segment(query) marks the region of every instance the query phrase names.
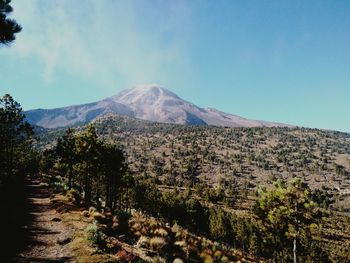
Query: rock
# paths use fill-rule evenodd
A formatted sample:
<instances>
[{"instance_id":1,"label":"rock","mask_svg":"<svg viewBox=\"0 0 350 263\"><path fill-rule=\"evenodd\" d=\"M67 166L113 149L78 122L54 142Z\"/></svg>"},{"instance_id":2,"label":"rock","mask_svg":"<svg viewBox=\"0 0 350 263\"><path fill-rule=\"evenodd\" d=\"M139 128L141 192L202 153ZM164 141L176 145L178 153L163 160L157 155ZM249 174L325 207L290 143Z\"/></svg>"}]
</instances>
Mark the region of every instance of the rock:
<instances>
[{"instance_id":1,"label":"rock","mask_svg":"<svg viewBox=\"0 0 350 263\"><path fill-rule=\"evenodd\" d=\"M57 243L61 245L64 245L70 243L72 239L69 237L68 238L60 239L57 240Z\"/></svg>"},{"instance_id":2,"label":"rock","mask_svg":"<svg viewBox=\"0 0 350 263\"><path fill-rule=\"evenodd\" d=\"M59 218L55 217L50 221L58 222L63 221Z\"/></svg>"}]
</instances>

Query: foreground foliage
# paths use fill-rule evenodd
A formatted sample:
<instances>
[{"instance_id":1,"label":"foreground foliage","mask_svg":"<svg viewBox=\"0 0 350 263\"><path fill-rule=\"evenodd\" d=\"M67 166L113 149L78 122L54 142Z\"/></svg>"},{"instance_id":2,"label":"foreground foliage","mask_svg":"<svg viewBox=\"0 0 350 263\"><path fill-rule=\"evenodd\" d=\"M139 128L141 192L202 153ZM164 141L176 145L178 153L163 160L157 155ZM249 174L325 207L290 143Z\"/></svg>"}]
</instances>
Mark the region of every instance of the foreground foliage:
<instances>
[{"instance_id":1,"label":"foreground foliage","mask_svg":"<svg viewBox=\"0 0 350 263\"><path fill-rule=\"evenodd\" d=\"M20 32L23 28L13 19L11 19L7 17L13 10L12 6L10 4L11 0L0 0L0 47L3 43L4 45L8 45L11 43L15 40L15 34Z\"/></svg>"},{"instance_id":2,"label":"foreground foliage","mask_svg":"<svg viewBox=\"0 0 350 263\"><path fill-rule=\"evenodd\" d=\"M8 184L19 179L18 177L26 173L32 173L36 171L37 157L36 152L31 148L33 131L31 126L25 120L24 114L22 113L22 109L19 103L14 100L8 93L0 99L0 174L0 186Z\"/></svg>"},{"instance_id":3,"label":"foreground foliage","mask_svg":"<svg viewBox=\"0 0 350 263\"><path fill-rule=\"evenodd\" d=\"M271 253L275 260L281 261L284 260L291 261L293 255L293 262L310 259L320 261L326 261L326 256L319 246L317 236L321 231L323 214L318 207L316 203L312 200L311 191L309 187L298 179L294 179L286 187L282 181L275 182L275 189L261 191L261 195L256 204L254 210L255 214L264 227L260 230L264 233L263 241L271 247Z\"/></svg>"}]
</instances>

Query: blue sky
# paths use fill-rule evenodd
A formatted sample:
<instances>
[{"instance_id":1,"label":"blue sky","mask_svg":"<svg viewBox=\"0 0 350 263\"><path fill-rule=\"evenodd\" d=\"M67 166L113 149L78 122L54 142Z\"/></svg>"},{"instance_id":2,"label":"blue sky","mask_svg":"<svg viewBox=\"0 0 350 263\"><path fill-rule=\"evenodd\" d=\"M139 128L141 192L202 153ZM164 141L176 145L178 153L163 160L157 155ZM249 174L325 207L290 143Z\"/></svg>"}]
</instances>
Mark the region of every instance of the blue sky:
<instances>
[{"instance_id":1,"label":"blue sky","mask_svg":"<svg viewBox=\"0 0 350 263\"><path fill-rule=\"evenodd\" d=\"M191 1L139 0L132 1L98 0L71 1L67 0L13 0L13 16L23 27L12 47L0 47L0 94L11 93L24 109L41 108L51 108L94 101L113 95L126 88L145 83L158 83L176 93L181 97L203 107L209 106L244 117L295 124L301 126L340 130L350 132L350 1L312 1L239 1L223 0L213 1L195 0Z\"/></svg>"}]
</instances>

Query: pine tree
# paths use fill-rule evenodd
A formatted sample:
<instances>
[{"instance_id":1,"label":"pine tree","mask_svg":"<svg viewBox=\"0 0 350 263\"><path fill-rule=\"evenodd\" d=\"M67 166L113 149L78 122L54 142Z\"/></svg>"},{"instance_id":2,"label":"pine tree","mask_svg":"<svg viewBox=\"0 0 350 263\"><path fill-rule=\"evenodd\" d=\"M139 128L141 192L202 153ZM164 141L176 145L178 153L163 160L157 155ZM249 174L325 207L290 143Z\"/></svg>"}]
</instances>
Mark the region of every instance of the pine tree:
<instances>
[{"instance_id":1,"label":"pine tree","mask_svg":"<svg viewBox=\"0 0 350 263\"><path fill-rule=\"evenodd\" d=\"M70 128L68 129L67 129L65 134L62 138L58 140L56 148L57 153L60 158L60 162L67 165L67 168L68 186L70 190L72 188L73 176L73 166L76 161L75 144L74 130Z\"/></svg>"},{"instance_id":2,"label":"pine tree","mask_svg":"<svg viewBox=\"0 0 350 263\"><path fill-rule=\"evenodd\" d=\"M274 189L266 190L262 193L254 208L255 214L265 227L266 239L270 242L273 247L273 254L277 255L289 247L293 255L293 262L297 262L299 248L301 250L300 238L312 239L311 232L312 227L315 227L320 221L322 215L315 202L312 201L311 196L311 191L308 186L299 179L294 179L286 186L280 181L277 182Z\"/></svg>"},{"instance_id":3,"label":"pine tree","mask_svg":"<svg viewBox=\"0 0 350 263\"><path fill-rule=\"evenodd\" d=\"M85 131L80 134L76 137L75 146L76 144L75 150L77 158L77 163L75 166L76 171L80 176L81 185L84 191L84 195L85 205L88 206L91 204L92 198L92 194L93 180L95 180L98 175L99 165L98 148L100 143L97 136L95 128L90 124Z\"/></svg>"},{"instance_id":4,"label":"pine tree","mask_svg":"<svg viewBox=\"0 0 350 263\"><path fill-rule=\"evenodd\" d=\"M123 175L125 174L126 170L125 158L121 150L116 147L118 146L111 144L103 144L100 148L100 153L102 165L103 175L101 184L104 188L104 195L106 202L106 206L114 210L116 206L117 196L121 194L118 190L123 186Z\"/></svg>"},{"instance_id":5,"label":"pine tree","mask_svg":"<svg viewBox=\"0 0 350 263\"><path fill-rule=\"evenodd\" d=\"M0 100L0 168L1 166L0 175L0 181L2 182L6 181L12 177L15 173L18 167L19 166L15 167L15 163L17 163L20 157L21 153L20 147L23 146L22 144L28 141L31 137L33 133L32 128L29 123L25 121L25 117L22 111L20 104L13 99L9 94L5 94Z\"/></svg>"},{"instance_id":6,"label":"pine tree","mask_svg":"<svg viewBox=\"0 0 350 263\"><path fill-rule=\"evenodd\" d=\"M0 44L8 45L9 44L15 40L15 34L21 32L22 28L15 20L7 18L7 14L8 16L13 10L13 9L10 5L11 0L0 0Z\"/></svg>"}]
</instances>

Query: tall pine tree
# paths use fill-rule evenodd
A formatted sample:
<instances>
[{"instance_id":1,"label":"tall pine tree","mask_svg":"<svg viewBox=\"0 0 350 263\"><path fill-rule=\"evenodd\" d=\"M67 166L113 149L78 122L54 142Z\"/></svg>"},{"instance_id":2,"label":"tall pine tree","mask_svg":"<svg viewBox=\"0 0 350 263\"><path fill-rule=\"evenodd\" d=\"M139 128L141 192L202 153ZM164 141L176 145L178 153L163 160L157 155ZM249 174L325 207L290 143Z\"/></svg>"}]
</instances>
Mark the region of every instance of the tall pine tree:
<instances>
[{"instance_id":1,"label":"tall pine tree","mask_svg":"<svg viewBox=\"0 0 350 263\"><path fill-rule=\"evenodd\" d=\"M22 28L16 21L7 17L13 10L13 9L10 4L11 0L0 0L0 44L8 45L15 40L15 34L21 32Z\"/></svg>"}]
</instances>

